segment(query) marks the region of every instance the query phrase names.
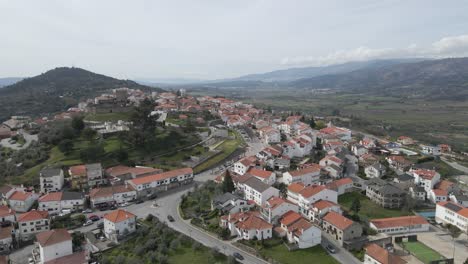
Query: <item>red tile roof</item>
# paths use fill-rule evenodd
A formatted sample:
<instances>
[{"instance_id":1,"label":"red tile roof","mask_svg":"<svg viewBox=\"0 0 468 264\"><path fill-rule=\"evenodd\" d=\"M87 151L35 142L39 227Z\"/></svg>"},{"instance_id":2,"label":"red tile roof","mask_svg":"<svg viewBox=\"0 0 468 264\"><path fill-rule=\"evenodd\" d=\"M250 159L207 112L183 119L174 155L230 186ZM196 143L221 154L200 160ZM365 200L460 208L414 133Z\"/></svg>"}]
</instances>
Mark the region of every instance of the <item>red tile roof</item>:
<instances>
[{"instance_id":1,"label":"red tile roof","mask_svg":"<svg viewBox=\"0 0 468 264\"><path fill-rule=\"evenodd\" d=\"M84 251L79 251L81 252L76 252L70 255L65 256L48 261L43 264L61 264L65 263L72 264L77 264L88 263L88 261L86 259L86 252Z\"/></svg>"},{"instance_id":2,"label":"red tile roof","mask_svg":"<svg viewBox=\"0 0 468 264\"><path fill-rule=\"evenodd\" d=\"M131 167L120 165L109 168L107 169L106 170L106 174L107 174L114 177L126 174L133 174L137 176L140 175L150 173L161 173L162 171L163 170L153 168L143 167Z\"/></svg>"},{"instance_id":3,"label":"red tile roof","mask_svg":"<svg viewBox=\"0 0 468 264\"><path fill-rule=\"evenodd\" d=\"M186 174L193 174L193 172L192 168L181 168L183 169L178 169L165 172L157 174L145 176L138 178L130 180L133 184L138 185L145 184L153 182L167 179L175 177Z\"/></svg>"},{"instance_id":4,"label":"red tile roof","mask_svg":"<svg viewBox=\"0 0 468 264\"><path fill-rule=\"evenodd\" d=\"M312 224L305 219L301 217L298 221L294 222L293 224L288 227L288 232L292 232L293 233L297 236L301 236L303 232L303 231L307 230L313 226Z\"/></svg>"},{"instance_id":5,"label":"red tile roof","mask_svg":"<svg viewBox=\"0 0 468 264\"><path fill-rule=\"evenodd\" d=\"M256 230L270 229L274 226L270 224L258 216L253 214L243 219L237 223L236 222L236 227L240 229L249 230L255 229Z\"/></svg>"},{"instance_id":6,"label":"red tile roof","mask_svg":"<svg viewBox=\"0 0 468 264\"><path fill-rule=\"evenodd\" d=\"M418 225L429 224L427 220L423 217L419 216L404 216L400 217L385 218L377 219L373 219L369 221L375 226L380 229L382 228L399 227L404 227L412 225Z\"/></svg>"},{"instance_id":7,"label":"red tile roof","mask_svg":"<svg viewBox=\"0 0 468 264\"><path fill-rule=\"evenodd\" d=\"M112 194L120 193L124 193L134 191L134 188L130 185L124 186L126 185L116 185L114 186L97 188L93 189L89 192L90 198L108 197L114 195Z\"/></svg>"},{"instance_id":8,"label":"red tile roof","mask_svg":"<svg viewBox=\"0 0 468 264\"><path fill-rule=\"evenodd\" d=\"M351 226L351 225L355 222L335 212L331 211L327 213L323 219L323 221L325 221L331 224L337 228L341 230L344 230Z\"/></svg>"},{"instance_id":9,"label":"red tile roof","mask_svg":"<svg viewBox=\"0 0 468 264\"><path fill-rule=\"evenodd\" d=\"M311 165L303 169L299 170L289 171L289 174L293 177L298 177L306 174L313 173L319 173L321 169L319 164L311 164Z\"/></svg>"},{"instance_id":10,"label":"red tile roof","mask_svg":"<svg viewBox=\"0 0 468 264\"><path fill-rule=\"evenodd\" d=\"M293 183L288 186L288 191L290 191L294 193L298 193L306 187L303 184L299 183Z\"/></svg>"},{"instance_id":11,"label":"red tile roof","mask_svg":"<svg viewBox=\"0 0 468 264\"><path fill-rule=\"evenodd\" d=\"M273 172L271 171L258 169L256 168L251 168L247 173L253 176L258 177L264 179L265 179L269 178L272 174Z\"/></svg>"},{"instance_id":12,"label":"red tile roof","mask_svg":"<svg viewBox=\"0 0 468 264\"><path fill-rule=\"evenodd\" d=\"M256 161L256 157L252 156L251 156L243 158L239 161L240 163L247 167L254 165Z\"/></svg>"},{"instance_id":13,"label":"red tile roof","mask_svg":"<svg viewBox=\"0 0 468 264\"><path fill-rule=\"evenodd\" d=\"M264 206L264 208L269 208L273 209L285 203L292 204L291 202L280 197L272 196L274 197L269 198Z\"/></svg>"},{"instance_id":14,"label":"red tile roof","mask_svg":"<svg viewBox=\"0 0 468 264\"><path fill-rule=\"evenodd\" d=\"M317 208L319 210L323 210L323 209L335 206L339 206L337 204L327 200L320 200L313 204L312 205L313 208Z\"/></svg>"},{"instance_id":15,"label":"red tile roof","mask_svg":"<svg viewBox=\"0 0 468 264\"><path fill-rule=\"evenodd\" d=\"M300 195L304 197L304 198L308 198L313 196L321 192L326 189L326 187L322 185L317 185L319 186L309 186L300 191Z\"/></svg>"},{"instance_id":16,"label":"red tile roof","mask_svg":"<svg viewBox=\"0 0 468 264\"><path fill-rule=\"evenodd\" d=\"M87 175L86 165L77 165L69 168L70 174L70 176L83 176Z\"/></svg>"},{"instance_id":17,"label":"red tile roof","mask_svg":"<svg viewBox=\"0 0 468 264\"><path fill-rule=\"evenodd\" d=\"M448 196L448 192L445 190L438 189L434 189L432 190L435 195L438 196Z\"/></svg>"},{"instance_id":18,"label":"red tile roof","mask_svg":"<svg viewBox=\"0 0 468 264\"><path fill-rule=\"evenodd\" d=\"M14 215L16 214L15 210L12 209L5 205L0 205L0 217L11 216L9 215Z\"/></svg>"},{"instance_id":19,"label":"red tile roof","mask_svg":"<svg viewBox=\"0 0 468 264\"><path fill-rule=\"evenodd\" d=\"M48 219L49 215L50 214L46 211L45 211L34 210L30 211L20 215L18 219L18 222L26 222L39 220L44 219Z\"/></svg>"},{"instance_id":20,"label":"red tile roof","mask_svg":"<svg viewBox=\"0 0 468 264\"><path fill-rule=\"evenodd\" d=\"M39 202L45 202L56 201L60 201L62 197L63 193L61 192L52 192L44 195L39 198Z\"/></svg>"},{"instance_id":21,"label":"red tile roof","mask_svg":"<svg viewBox=\"0 0 468 264\"><path fill-rule=\"evenodd\" d=\"M1 227L0 230L0 240L6 239L7 238L11 238L12 236L12 232L14 229L13 225L10 226L5 227Z\"/></svg>"},{"instance_id":22,"label":"red tile roof","mask_svg":"<svg viewBox=\"0 0 468 264\"><path fill-rule=\"evenodd\" d=\"M454 184L454 183L447 180L443 180L439 182L436 186L437 189L439 189L447 191L451 190Z\"/></svg>"},{"instance_id":23,"label":"red tile roof","mask_svg":"<svg viewBox=\"0 0 468 264\"><path fill-rule=\"evenodd\" d=\"M128 219L132 218L136 218L137 217L133 214L124 210L118 209L114 211L105 215L104 218L112 222L116 223L121 222Z\"/></svg>"},{"instance_id":24,"label":"red tile roof","mask_svg":"<svg viewBox=\"0 0 468 264\"><path fill-rule=\"evenodd\" d=\"M70 241L72 240L71 236L67 230L65 229L56 229L52 230L46 231L36 234L36 236L37 240L42 247L48 246L60 243L66 241Z\"/></svg>"},{"instance_id":25,"label":"red tile roof","mask_svg":"<svg viewBox=\"0 0 468 264\"><path fill-rule=\"evenodd\" d=\"M283 225L288 226L302 218L302 217L299 213L292 211L288 211L281 217L280 222Z\"/></svg>"},{"instance_id":26,"label":"red tile roof","mask_svg":"<svg viewBox=\"0 0 468 264\"><path fill-rule=\"evenodd\" d=\"M25 201L28 198L33 194L31 192L15 191L14 191L12 195L9 198L9 200Z\"/></svg>"},{"instance_id":27,"label":"red tile roof","mask_svg":"<svg viewBox=\"0 0 468 264\"><path fill-rule=\"evenodd\" d=\"M366 253L366 254L379 262L379 263L384 264L401 264L408 263L405 261L397 256L392 254L383 248L378 245L374 243L370 244L365 247Z\"/></svg>"},{"instance_id":28,"label":"red tile roof","mask_svg":"<svg viewBox=\"0 0 468 264\"><path fill-rule=\"evenodd\" d=\"M435 177L436 173L436 171L435 170L417 169L418 170L413 170L412 172L422 178L426 179L431 180Z\"/></svg>"},{"instance_id":29,"label":"red tile roof","mask_svg":"<svg viewBox=\"0 0 468 264\"><path fill-rule=\"evenodd\" d=\"M457 214L461 215L464 217L468 218L468 208L467 208L463 206L450 201L443 201L445 202L440 202L436 204L444 207L456 213ZM448 207L445 205L449 204L449 203L455 206L452 207ZM457 211L453 209L453 207L458 208L460 208L461 209Z\"/></svg>"}]
</instances>

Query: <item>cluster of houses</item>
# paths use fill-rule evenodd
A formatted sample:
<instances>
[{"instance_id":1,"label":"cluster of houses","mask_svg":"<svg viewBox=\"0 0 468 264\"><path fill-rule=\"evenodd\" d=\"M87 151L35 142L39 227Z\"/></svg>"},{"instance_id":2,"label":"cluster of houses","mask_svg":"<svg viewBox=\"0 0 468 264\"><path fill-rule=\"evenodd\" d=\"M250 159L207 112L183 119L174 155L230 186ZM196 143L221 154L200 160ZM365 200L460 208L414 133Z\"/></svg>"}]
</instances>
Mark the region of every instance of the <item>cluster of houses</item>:
<instances>
[{"instance_id":1,"label":"cluster of houses","mask_svg":"<svg viewBox=\"0 0 468 264\"><path fill-rule=\"evenodd\" d=\"M70 234L64 229L51 229L51 223L56 216L61 216L91 208L100 209L117 209L104 215L102 232L106 238L112 241L117 241L136 230L136 215L116 207L141 199L146 199L153 194L193 182L193 172L191 168L183 168L165 172L161 170L147 167L129 167L120 165L104 170L100 163L71 166L66 172L61 168L45 168L39 173L40 183L40 192L36 192L31 188L26 188L22 186L11 186L7 185L0 188L1 199L0 212L0 252L7 253L17 246L19 242L36 241L32 254L34 263L65 263L69 260L76 261L71 263L88 263L89 254L85 252L73 252L70 247L71 243ZM73 188L65 188L66 184Z\"/></svg>"}]
</instances>

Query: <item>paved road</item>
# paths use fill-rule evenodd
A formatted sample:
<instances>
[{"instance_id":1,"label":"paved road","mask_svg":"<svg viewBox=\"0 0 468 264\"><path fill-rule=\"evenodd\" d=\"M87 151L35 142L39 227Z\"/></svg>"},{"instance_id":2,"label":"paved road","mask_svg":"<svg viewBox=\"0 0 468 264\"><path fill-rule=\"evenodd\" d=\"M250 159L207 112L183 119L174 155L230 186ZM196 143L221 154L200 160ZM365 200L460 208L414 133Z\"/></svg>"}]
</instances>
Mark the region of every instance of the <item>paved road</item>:
<instances>
[{"instance_id":1,"label":"paved road","mask_svg":"<svg viewBox=\"0 0 468 264\"><path fill-rule=\"evenodd\" d=\"M329 244L333 245L337 252L333 254L331 254L335 259L341 263L352 264L358 264L362 263L351 254L351 253L344 249L334 240L326 233L322 231L322 246L324 247L328 245Z\"/></svg>"}]
</instances>

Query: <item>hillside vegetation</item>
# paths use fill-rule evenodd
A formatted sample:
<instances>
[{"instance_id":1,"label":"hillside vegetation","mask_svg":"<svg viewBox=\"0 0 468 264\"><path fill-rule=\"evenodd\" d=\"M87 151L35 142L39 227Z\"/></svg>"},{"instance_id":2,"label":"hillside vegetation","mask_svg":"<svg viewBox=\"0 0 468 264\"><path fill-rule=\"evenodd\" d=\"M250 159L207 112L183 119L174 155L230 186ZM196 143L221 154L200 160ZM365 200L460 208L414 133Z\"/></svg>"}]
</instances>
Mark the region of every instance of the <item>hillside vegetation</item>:
<instances>
[{"instance_id":1,"label":"hillside vegetation","mask_svg":"<svg viewBox=\"0 0 468 264\"><path fill-rule=\"evenodd\" d=\"M62 67L54 69L40 75L22 80L12 85L5 87L0 90L0 122L6 119L13 115L32 115L34 116L62 111L72 106L76 106L79 100L89 98L114 88L125 87L146 90L150 90L161 91L157 88L152 88L138 84L129 80L121 80L87 71L83 69Z\"/></svg>"}]
</instances>

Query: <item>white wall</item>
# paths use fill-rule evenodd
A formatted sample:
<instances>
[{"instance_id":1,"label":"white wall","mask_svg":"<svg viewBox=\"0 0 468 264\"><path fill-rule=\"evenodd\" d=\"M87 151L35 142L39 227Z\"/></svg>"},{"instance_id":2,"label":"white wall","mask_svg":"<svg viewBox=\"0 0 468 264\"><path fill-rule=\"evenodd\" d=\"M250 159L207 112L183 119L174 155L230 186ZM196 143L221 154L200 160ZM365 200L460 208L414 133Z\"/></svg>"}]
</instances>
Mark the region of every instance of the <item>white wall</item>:
<instances>
[{"instance_id":1,"label":"white wall","mask_svg":"<svg viewBox=\"0 0 468 264\"><path fill-rule=\"evenodd\" d=\"M48 246L44 247L40 246L40 250L41 258L42 263L59 258L65 256L73 254L72 244L72 240L68 240L66 241L65 241Z\"/></svg>"}]
</instances>

